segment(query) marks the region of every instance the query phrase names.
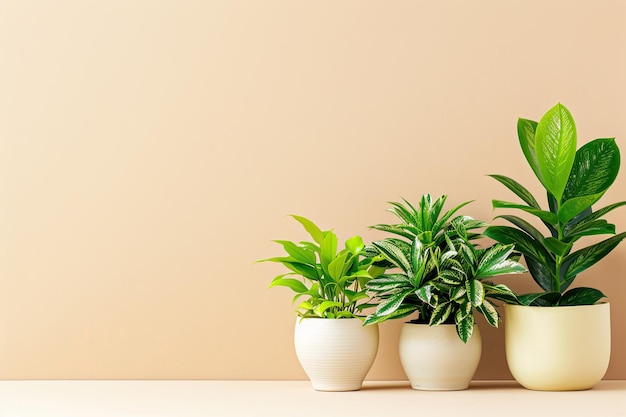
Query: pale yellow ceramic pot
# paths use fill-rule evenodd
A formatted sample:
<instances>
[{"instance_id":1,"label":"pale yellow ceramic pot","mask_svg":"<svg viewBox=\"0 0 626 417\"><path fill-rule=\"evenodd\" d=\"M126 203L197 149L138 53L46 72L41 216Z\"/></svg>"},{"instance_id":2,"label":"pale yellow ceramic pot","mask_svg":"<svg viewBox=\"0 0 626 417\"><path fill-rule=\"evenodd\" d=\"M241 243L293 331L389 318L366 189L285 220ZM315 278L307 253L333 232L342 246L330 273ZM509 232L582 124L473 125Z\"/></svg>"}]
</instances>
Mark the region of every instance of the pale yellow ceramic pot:
<instances>
[{"instance_id":1,"label":"pale yellow ceramic pot","mask_svg":"<svg viewBox=\"0 0 626 417\"><path fill-rule=\"evenodd\" d=\"M402 328L399 343L399 353L402 365L413 389L418 390L438 391L443 390L462 390L467 389L480 361L482 346L481 336L478 326L474 326L473 335L466 344L458 338L455 324L443 324L435 326L424 324L405 323Z\"/></svg>"},{"instance_id":2,"label":"pale yellow ceramic pot","mask_svg":"<svg viewBox=\"0 0 626 417\"><path fill-rule=\"evenodd\" d=\"M512 305L505 305L505 334L506 356L509 368L515 379L524 387L532 390L555 391L564 391L589 389L601 380L609 365L611 340L610 327L610 303L603 303L594 305L554 307L535 307Z\"/></svg>"}]
</instances>

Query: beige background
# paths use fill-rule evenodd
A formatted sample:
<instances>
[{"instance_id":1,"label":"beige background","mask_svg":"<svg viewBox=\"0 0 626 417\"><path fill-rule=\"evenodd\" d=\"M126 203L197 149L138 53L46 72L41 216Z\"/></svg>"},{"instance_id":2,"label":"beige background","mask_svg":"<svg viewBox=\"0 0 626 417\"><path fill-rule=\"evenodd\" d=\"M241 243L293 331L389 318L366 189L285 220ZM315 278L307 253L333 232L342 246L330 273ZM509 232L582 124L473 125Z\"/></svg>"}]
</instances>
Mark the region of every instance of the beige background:
<instances>
[{"instance_id":1,"label":"beige background","mask_svg":"<svg viewBox=\"0 0 626 417\"><path fill-rule=\"evenodd\" d=\"M121 378L304 379L293 350L291 293L287 289L265 290L279 266L251 262L280 252L270 239L300 239L306 237L286 213L305 215L344 238L360 233L367 241L378 237L365 226L393 220L385 202L403 197L414 200L423 193L448 194L450 204L475 198L465 213L490 221L492 198L511 199L512 194L484 174L509 174L536 192L540 190L518 147L515 126L517 117L537 118L559 100L569 107L577 120L580 145L595 137L617 136L622 152L626 150L626 2L620 1L310 1L102 1L1 1L0 6L0 378ZM613 355L607 378L626 378L626 243L595 268L582 274L576 284L601 288L612 301ZM404 379L395 350L400 322L382 324L381 347L369 379ZM477 378L510 378L503 356L503 331L483 327L485 348ZM626 198L626 172L622 172L603 204ZM528 275L504 279L518 291L534 289ZM625 209L608 217L626 231Z\"/></svg>"}]
</instances>

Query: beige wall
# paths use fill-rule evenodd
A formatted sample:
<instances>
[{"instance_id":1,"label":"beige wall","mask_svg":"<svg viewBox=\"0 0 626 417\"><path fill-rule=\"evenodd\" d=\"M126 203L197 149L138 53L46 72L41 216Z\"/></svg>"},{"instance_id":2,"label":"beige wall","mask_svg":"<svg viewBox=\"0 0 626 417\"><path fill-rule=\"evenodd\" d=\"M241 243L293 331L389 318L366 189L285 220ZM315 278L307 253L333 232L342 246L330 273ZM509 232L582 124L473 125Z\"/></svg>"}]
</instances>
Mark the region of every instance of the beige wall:
<instances>
[{"instance_id":1,"label":"beige wall","mask_svg":"<svg viewBox=\"0 0 626 417\"><path fill-rule=\"evenodd\" d=\"M414 200L423 193L448 194L450 203L476 199L466 213L489 221L493 216L489 199L512 196L485 173L507 174L540 191L516 144L516 117L537 118L559 100L569 107L578 123L581 144L595 137L617 136L622 152L626 152L626 1L310 1L125 1L4 1L0 1L0 378L117 378L304 379L293 352L291 295L287 289L265 290L279 266L251 262L279 253L271 239L303 239L299 226L283 215L296 212L337 231L342 239L357 233L370 241L378 236L365 226L391 220L386 202L404 197ZM607 378L626 378L626 243L593 269L581 275L577 285L597 286L611 297L613 324L613 356ZM383 324L381 347L370 379L404 378L395 352L400 322ZM503 331L483 328L485 348L477 378L510 378L503 356ZM605 204L626 197L626 171L604 199ZM505 279L517 290L532 290L529 276ZM608 217L626 231L626 210Z\"/></svg>"}]
</instances>

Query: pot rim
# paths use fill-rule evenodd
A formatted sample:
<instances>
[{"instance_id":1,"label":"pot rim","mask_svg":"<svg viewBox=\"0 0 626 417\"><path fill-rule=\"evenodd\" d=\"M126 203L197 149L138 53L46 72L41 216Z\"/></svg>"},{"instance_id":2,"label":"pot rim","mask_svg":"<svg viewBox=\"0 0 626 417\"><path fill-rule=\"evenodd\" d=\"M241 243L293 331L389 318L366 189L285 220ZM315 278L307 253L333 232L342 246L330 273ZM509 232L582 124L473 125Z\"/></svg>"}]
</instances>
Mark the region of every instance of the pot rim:
<instances>
[{"instance_id":1,"label":"pot rim","mask_svg":"<svg viewBox=\"0 0 626 417\"><path fill-rule=\"evenodd\" d=\"M583 308L598 308L606 305L610 305L610 301L605 301L607 302L602 302L594 304L588 305L583 305L561 306L530 306L514 304L505 303L506 308L514 308L535 309L539 310L542 309L546 310L555 309L562 309L560 310Z\"/></svg>"}]
</instances>

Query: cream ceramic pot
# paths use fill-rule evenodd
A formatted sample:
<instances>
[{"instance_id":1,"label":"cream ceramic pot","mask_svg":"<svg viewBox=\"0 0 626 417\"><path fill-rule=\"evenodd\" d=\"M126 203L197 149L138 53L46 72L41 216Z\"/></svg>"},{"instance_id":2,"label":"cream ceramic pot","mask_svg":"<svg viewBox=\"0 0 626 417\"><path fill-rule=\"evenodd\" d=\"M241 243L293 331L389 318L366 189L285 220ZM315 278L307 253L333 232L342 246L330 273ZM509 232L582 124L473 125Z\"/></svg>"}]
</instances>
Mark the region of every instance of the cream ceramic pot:
<instances>
[{"instance_id":1,"label":"cream ceramic pot","mask_svg":"<svg viewBox=\"0 0 626 417\"><path fill-rule=\"evenodd\" d=\"M379 338L378 325L363 326L362 320L356 318L346 319L297 318L294 336L295 347L297 356L301 365L310 379L314 389L320 391L350 391L359 390L374 361L378 348Z\"/></svg>"},{"instance_id":2,"label":"cream ceramic pot","mask_svg":"<svg viewBox=\"0 0 626 417\"><path fill-rule=\"evenodd\" d=\"M610 307L608 303L592 305L553 307L535 307L512 305L505 305L505 339L507 363L512 374L521 385L528 389L550 391L581 390L588 389L601 380L607 370L610 357Z\"/></svg>"},{"instance_id":3,"label":"cream ceramic pot","mask_svg":"<svg viewBox=\"0 0 626 417\"><path fill-rule=\"evenodd\" d=\"M432 327L426 324L405 323L401 331L399 346L399 352L402 365L413 389L420 390L460 390L467 389L480 361L482 343L479 329L475 324L472 336L467 344L461 341L457 334L455 324L444 324Z\"/></svg>"}]
</instances>

